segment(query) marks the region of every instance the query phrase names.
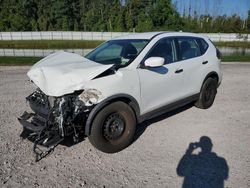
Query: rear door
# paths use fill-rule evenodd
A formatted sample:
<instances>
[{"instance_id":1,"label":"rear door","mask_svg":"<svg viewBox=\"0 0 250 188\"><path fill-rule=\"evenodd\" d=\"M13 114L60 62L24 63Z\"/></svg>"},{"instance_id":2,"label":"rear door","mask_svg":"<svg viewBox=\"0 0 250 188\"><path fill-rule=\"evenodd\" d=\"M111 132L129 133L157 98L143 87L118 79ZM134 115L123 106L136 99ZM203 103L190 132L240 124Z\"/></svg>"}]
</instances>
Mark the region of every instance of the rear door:
<instances>
[{"instance_id":1,"label":"rear door","mask_svg":"<svg viewBox=\"0 0 250 188\"><path fill-rule=\"evenodd\" d=\"M176 41L178 57L179 60L182 65L183 71L184 82L182 86L182 92L186 98L187 97L199 93L201 80L203 76L203 70L208 61L202 54L204 53L204 49L200 49L200 44L199 38L191 37L176 37Z\"/></svg>"}]
</instances>

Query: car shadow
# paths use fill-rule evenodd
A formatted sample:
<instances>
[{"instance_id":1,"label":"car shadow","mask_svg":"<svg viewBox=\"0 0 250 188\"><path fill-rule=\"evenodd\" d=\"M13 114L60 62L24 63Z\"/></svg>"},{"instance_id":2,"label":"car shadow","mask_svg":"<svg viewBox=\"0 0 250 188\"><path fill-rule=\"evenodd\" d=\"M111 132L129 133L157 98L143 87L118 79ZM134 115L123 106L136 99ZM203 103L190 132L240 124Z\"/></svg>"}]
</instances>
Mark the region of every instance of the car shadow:
<instances>
[{"instance_id":1,"label":"car shadow","mask_svg":"<svg viewBox=\"0 0 250 188\"><path fill-rule=\"evenodd\" d=\"M163 120L169 117L173 116L186 110L192 107L193 107L193 103L191 103L177 109L171 111L162 115L156 117L145 121L137 125L135 134L134 139L132 144L142 135L147 128L150 125ZM59 144L61 145L69 147L73 146L83 141L87 138L84 134L79 134L78 142L74 142L73 137L71 136L65 137L65 139Z\"/></svg>"},{"instance_id":2,"label":"car shadow","mask_svg":"<svg viewBox=\"0 0 250 188\"><path fill-rule=\"evenodd\" d=\"M224 181L228 179L229 169L227 162L224 158L220 157L214 152L211 151L213 146L212 141L208 136L202 136L199 142L191 143L183 156L179 162L176 170L178 175L181 177L184 177L182 188L224 188ZM201 151L197 154L193 154L194 151L199 148Z\"/></svg>"},{"instance_id":3,"label":"car shadow","mask_svg":"<svg viewBox=\"0 0 250 188\"><path fill-rule=\"evenodd\" d=\"M145 121L137 125L136 130L136 132L134 138L134 142L142 135L147 128L148 127L153 124L158 122L175 115L187 110L191 108L192 106L193 108L193 103L190 103L184 106L171 111L161 115Z\"/></svg>"},{"instance_id":4,"label":"car shadow","mask_svg":"<svg viewBox=\"0 0 250 188\"><path fill-rule=\"evenodd\" d=\"M86 136L82 133L80 135L79 133L78 140L79 141L75 142L72 135L70 136L66 136L62 142L59 144L67 147L75 146L74 145L78 144L83 141L88 137Z\"/></svg>"}]
</instances>

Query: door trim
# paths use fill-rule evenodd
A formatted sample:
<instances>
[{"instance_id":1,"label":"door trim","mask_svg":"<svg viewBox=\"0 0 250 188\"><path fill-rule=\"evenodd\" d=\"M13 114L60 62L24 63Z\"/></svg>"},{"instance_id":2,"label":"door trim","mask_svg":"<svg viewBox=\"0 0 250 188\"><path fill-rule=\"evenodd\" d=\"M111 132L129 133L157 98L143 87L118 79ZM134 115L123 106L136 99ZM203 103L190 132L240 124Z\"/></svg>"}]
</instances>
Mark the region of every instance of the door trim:
<instances>
[{"instance_id":1,"label":"door trim","mask_svg":"<svg viewBox=\"0 0 250 188\"><path fill-rule=\"evenodd\" d=\"M190 103L199 99L200 92L196 94L188 97L172 103L167 105L154 110L146 113L147 114L143 114L138 117L138 123L140 123L148 119L150 119L163 114L175 109L176 109Z\"/></svg>"}]
</instances>

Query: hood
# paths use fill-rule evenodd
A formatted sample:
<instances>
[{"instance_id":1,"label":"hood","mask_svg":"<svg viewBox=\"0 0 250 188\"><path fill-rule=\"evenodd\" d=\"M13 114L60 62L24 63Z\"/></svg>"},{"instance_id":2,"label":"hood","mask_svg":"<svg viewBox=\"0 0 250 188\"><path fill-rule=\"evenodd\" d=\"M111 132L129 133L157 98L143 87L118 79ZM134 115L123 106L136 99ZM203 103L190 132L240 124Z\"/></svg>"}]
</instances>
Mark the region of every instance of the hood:
<instances>
[{"instance_id":1,"label":"hood","mask_svg":"<svg viewBox=\"0 0 250 188\"><path fill-rule=\"evenodd\" d=\"M64 51L60 51L50 55L36 63L27 73L28 77L33 81L35 85L41 89L46 95L51 96L56 96L56 97L71 93L75 92L73 91L84 89L84 85L89 81L113 66L114 65L103 65L87 59L77 54L65 52Z\"/></svg>"}]
</instances>

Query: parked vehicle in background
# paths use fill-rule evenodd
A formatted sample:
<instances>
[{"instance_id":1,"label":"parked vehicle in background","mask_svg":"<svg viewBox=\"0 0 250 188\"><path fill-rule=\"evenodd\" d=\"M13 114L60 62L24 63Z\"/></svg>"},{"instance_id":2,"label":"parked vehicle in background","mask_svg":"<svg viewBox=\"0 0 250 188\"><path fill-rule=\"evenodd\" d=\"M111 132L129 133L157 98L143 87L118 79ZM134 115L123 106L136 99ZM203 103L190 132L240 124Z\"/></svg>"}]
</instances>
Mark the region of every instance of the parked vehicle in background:
<instances>
[{"instance_id":1,"label":"parked vehicle in background","mask_svg":"<svg viewBox=\"0 0 250 188\"><path fill-rule=\"evenodd\" d=\"M30 139L35 142L35 147L39 144L52 148L62 141L65 137L73 135L74 141L77 142L81 132L85 134L96 148L107 153L112 153L120 151L125 148L132 142L137 124L145 120L192 102L199 108L206 109L212 106L217 92L217 88L221 82L222 76L220 65L220 53L207 37L191 33L175 32L154 32L128 35L109 40L101 45L84 57L76 54L59 51L43 59L33 66L28 73L29 78L37 87L36 91L27 97L33 113L25 112L19 119ZM36 154L42 156L35 148Z\"/></svg>"}]
</instances>

